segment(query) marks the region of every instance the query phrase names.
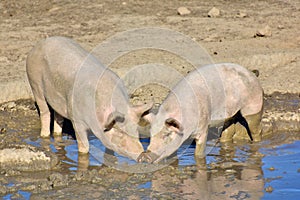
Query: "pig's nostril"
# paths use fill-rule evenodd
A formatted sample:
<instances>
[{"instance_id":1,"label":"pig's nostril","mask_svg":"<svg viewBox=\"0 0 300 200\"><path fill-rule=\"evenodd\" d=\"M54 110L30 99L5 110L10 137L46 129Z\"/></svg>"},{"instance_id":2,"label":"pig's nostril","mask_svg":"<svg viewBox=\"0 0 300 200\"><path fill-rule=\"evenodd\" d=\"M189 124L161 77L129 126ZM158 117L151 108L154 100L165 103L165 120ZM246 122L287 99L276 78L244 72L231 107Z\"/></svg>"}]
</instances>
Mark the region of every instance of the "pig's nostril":
<instances>
[{"instance_id":1,"label":"pig's nostril","mask_svg":"<svg viewBox=\"0 0 300 200\"><path fill-rule=\"evenodd\" d=\"M141 163L142 161L143 163L143 156L144 155L140 154L137 159L137 162Z\"/></svg>"},{"instance_id":2,"label":"pig's nostril","mask_svg":"<svg viewBox=\"0 0 300 200\"><path fill-rule=\"evenodd\" d=\"M151 152L147 150L147 151L140 154L137 159L137 162L142 163L142 162L151 163L153 162L151 156Z\"/></svg>"}]
</instances>

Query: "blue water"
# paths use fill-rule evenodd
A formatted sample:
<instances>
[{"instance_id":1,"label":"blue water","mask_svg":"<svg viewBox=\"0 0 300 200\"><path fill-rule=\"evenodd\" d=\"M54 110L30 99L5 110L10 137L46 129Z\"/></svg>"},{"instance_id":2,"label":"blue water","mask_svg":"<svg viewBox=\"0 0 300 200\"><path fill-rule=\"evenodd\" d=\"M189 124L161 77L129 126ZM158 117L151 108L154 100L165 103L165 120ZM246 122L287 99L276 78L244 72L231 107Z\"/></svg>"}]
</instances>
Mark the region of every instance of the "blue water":
<instances>
[{"instance_id":1,"label":"blue water","mask_svg":"<svg viewBox=\"0 0 300 200\"><path fill-rule=\"evenodd\" d=\"M248 143L229 145L229 151L222 149L221 145L213 141L208 141L206 161L208 167L207 172L210 173L210 164L217 166L225 165L225 168L214 168L211 177L207 182L208 185L217 183L221 181L224 186L218 190L214 194L220 198L241 199L255 198L269 200L300 199L300 141L298 140L288 144L272 145L273 140L266 140L259 144L252 145ZM101 166L105 163L106 149L98 139L94 136L90 136L90 153L88 166ZM178 150L177 154L178 168L184 168L190 166L195 166L194 154L195 144L185 144ZM77 144L74 140L70 145L65 146L64 150L66 159L61 160L69 166L69 170L74 171L78 170L78 155ZM135 161L114 153L115 162L121 165L136 165ZM153 186L153 181L148 181L137 185L137 189L151 189ZM18 193L24 199L30 199L31 193L19 190ZM252 169L252 171L244 173L248 178L244 180L237 174L243 174L244 169ZM54 144L49 144L53 152L59 152L60 150L56 149ZM287 134L283 134L275 137L284 139L290 136ZM38 147L41 141L27 141ZM142 141L145 148L150 141L145 139ZM12 194L8 194L2 199L11 199ZM264 155L263 157L255 156L256 151ZM239 189L233 194L229 193L236 188ZM272 192L267 192L265 188L272 188ZM8 186L14 186L14 183L9 183ZM63 138L63 140L71 140L68 138ZM254 171L250 166L255 166ZM250 187L254 187L254 191L252 191ZM203 181L202 178L197 181Z\"/></svg>"},{"instance_id":2,"label":"blue water","mask_svg":"<svg viewBox=\"0 0 300 200\"><path fill-rule=\"evenodd\" d=\"M265 192L262 199L279 200L287 199L289 200L296 199L300 199L300 141L295 141L294 143L288 144L284 144L275 148L269 149L261 149L261 152L266 156L262 159L263 165L262 167L265 180L268 179L271 181L265 183L265 188L270 186L274 189L271 193Z\"/></svg>"},{"instance_id":3,"label":"blue water","mask_svg":"<svg viewBox=\"0 0 300 200\"><path fill-rule=\"evenodd\" d=\"M23 200L29 200L31 195L31 193L29 192L24 191L20 190L17 192L20 196L19 198L18 196L18 199ZM11 194L9 194L5 196L4 195L3 200L9 200L14 196ZM15 197L14 199L16 199Z\"/></svg>"},{"instance_id":4,"label":"blue water","mask_svg":"<svg viewBox=\"0 0 300 200\"><path fill-rule=\"evenodd\" d=\"M261 188L263 194L262 199L278 200L289 199L300 199L300 141L296 141L290 144L284 144L276 147L268 148L260 148L259 152L265 155L264 156L261 161L262 165L261 169L262 171L262 177L264 181L264 188ZM193 144L189 144L181 146L177 153L179 167L191 166L195 165L194 155L195 145ZM105 149L99 140L95 138L91 138L92 150L91 148L90 165L93 166L99 166L103 164L103 158ZM232 159L232 162L247 163L252 154L249 144L244 144L244 145L235 147L235 154ZM218 159L220 156L220 146L214 145L207 154L206 160L207 164L215 162L219 162ZM66 148L67 156L76 163L77 148L76 143ZM135 164L135 162L129 159L116 154L115 155L118 159L119 164L123 163L127 163L128 165ZM146 182L146 183L139 185L138 188L151 188L151 182ZM270 186L273 188L273 192L266 192L265 189ZM269 170L273 168L275 170Z\"/></svg>"}]
</instances>

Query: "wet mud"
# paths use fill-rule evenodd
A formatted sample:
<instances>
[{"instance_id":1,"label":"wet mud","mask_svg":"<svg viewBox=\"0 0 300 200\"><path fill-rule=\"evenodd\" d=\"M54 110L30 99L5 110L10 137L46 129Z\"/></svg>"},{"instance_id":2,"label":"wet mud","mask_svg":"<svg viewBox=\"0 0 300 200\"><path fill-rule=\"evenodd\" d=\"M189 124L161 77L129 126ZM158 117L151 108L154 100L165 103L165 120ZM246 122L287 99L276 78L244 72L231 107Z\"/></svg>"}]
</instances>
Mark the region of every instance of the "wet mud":
<instances>
[{"instance_id":1,"label":"wet mud","mask_svg":"<svg viewBox=\"0 0 300 200\"><path fill-rule=\"evenodd\" d=\"M214 143L208 140L208 147L212 147L205 160L195 160L193 154L195 145L191 144L185 149L185 153L179 156L169 165L157 170L146 173L123 172L93 156L78 155L76 142L70 134L65 134L61 137L53 136L49 138L40 138L39 133L40 129L38 113L32 100L23 100L5 103L0 106L0 156L0 195L5 199L69 199L73 198L98 199L192 199L240 199L257 199L282 194L275 184L283 180L288 183L296 192L300 192L300 185L289 175L293 174L298 175L300 171L300 161L297 157L292 161L285 158L299 155L300 125L299 127L300 103L299 94L290 94L275 93L266 96L263 117L263 125L264 133L262 142L236 141ZM291 172L289 167L285 166L288 162L292 162L294 167ZM95 142L98 140L92 137L90 142ZM281 158L281 164L276 160ZM281 175L272 176L277 173ZM287 150L289 154L284 153Z\"/></svg>"}]
</instances>

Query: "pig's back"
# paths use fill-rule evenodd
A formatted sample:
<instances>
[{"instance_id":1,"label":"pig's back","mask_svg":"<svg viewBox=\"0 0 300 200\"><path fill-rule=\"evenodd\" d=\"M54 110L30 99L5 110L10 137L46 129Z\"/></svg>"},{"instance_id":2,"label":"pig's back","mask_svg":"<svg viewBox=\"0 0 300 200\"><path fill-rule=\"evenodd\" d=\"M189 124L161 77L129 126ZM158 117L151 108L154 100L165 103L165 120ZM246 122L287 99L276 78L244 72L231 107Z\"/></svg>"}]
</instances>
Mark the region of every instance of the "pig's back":
<instances>
[{"instance_id":1,"label":"pig's back","mask_svg":"<svg viewBox=\"0 0 300 200\"><path fill-rule=\"evenodd\" d=\"M41 87L44 95L47 101L53 109L63 116L68 118L68 110L67 108L72 98L72 93L74 85L74 81L76 80L79 71L87 66L95 71L103 70L101 66L97 66L97 60L90 56L88 52L72 40L64 37L50 37L37 44L29 54L27 61L27 72L29 81L32 87Z\"/></svg>"},{"instance_id":2,"label":"pig's back","mask_svg":"<svg viewBox=\"0 0 300 200\"><path fill-rule=\"evenodd\" d=\"M239 65L231 63L221 63L219 64L215 64L203 66L198 68L186 76L187 81L192 88L198 99L198 103L204 108L203 104L207 107L211 117L211 121L216 121L224 119L232 116L249 102L249 99L254 98L261 95L262 89L254 73Z\"/></svg>"}]
</instances>

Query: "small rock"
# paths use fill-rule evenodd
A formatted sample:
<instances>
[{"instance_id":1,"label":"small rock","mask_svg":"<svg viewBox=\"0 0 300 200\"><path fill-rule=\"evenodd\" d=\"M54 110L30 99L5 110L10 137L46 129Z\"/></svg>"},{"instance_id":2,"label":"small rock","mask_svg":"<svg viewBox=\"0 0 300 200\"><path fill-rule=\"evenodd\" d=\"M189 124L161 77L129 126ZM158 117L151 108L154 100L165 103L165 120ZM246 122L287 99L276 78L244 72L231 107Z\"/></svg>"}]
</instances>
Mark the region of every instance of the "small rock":
<instances>
[{"instance_id":1,"label":"small rock","mask_svg":"<svg viewBox=\"0 0 300 200\"><path fill-rule=\"evenodd\" d=\"M272 186L269 186L265 188L265 191L269 193L273 192L273 190L274 190Z\"/></svg>"},{"instance_id":2,"label":"small rock","mask_svg":"<svg viewBox=\"0 0 300 200\"><path fill-rule=\"evenodd\" d=\"M50 9L49 8L48 12L55 12L61 9L61 7L54 7Z\"/></svg>"},{"instance_id":3,"label":"small rock","mask_svg":"<svg viewBox=\"0 0 300 200\"><path fill-rule=\"evenodd\" d=\"M1 128L0 130L0 134L4 134L6 131L6 129L5 128Z\"/></svg>"},{"instance_id":4,"label":"small rock","mask_svg":"<svg viewBox=\"0 0 300 200\"><path fill-rule=\"evenodd\" d=\"M259 70L255 69L251 71L257 76L255 77L259 77L259 73L260 75Z\"/></svg>"},{"instance_id":5,"label":"small rock","mask_svg":"<svg viewBox=\"0 0 300 200\"><path fill-rule=\"evenodd\" d=\"M263 37L268 37L272 36L272 32L270 27L268 25L266 26L265 27L261 29L256 32L256 36Z\"/></svg>"},{"instance_id":6,"label":"small rock","mask_svg":"<svg viewBox=\"0 0 300 200\"><path fill-rule=\"evenodd\" d=\"M248 16L248 14L244 12L238 12L236 15L236 17L240 18L244 18Z\"/></svg>"},{"instance_id":7,"label":"small rock","mask_svg":"<svg viewBox=\"0 0 300 200\"><path fill-rule=\"evenodd\" d=\"M280 30L284 29L285 27L283 25L279 25L276 27Z\"/></svg>"},{"instance_id":8,"label":"small rock","mask_svg":"<svg viewBox=\"0 0 300 200\"><path fill-rule=\"evenodd\" d=\"M274 167L270 167L269 169L270 171L274 171L276 169Z\"/></svg>"},{"instance_id":9,"label":"small rock","mask_svg":"<svg viewBox=\"0 0 300 200\"><path fill-rule=\"evenodd\" d=\"M10 102L6 103L5 105L3 105L5 108L10 110L16 107L16 103L14 102Z\"/></svg>"},{"instance_id":10,"label":"small rock","mask_svg":"<svg viewBox=\"0 0 300 200\"><path fill-rule=\"evenodd\" d=\"M208 17L216 17L220 16L220 10L215 7L213 7L208 13Z\"/></svg>"},{"instance_id":11,"label":"small rock","mask_svg":"<svg viewBox=\"0 0 300 200\"><path fill-rule=\"evenodd\" d=\"M191 11L185 7L180 7L177 9L177 13L182 16L183 15L187 15L191 13Z\"/></svg>"}]
</instances>

